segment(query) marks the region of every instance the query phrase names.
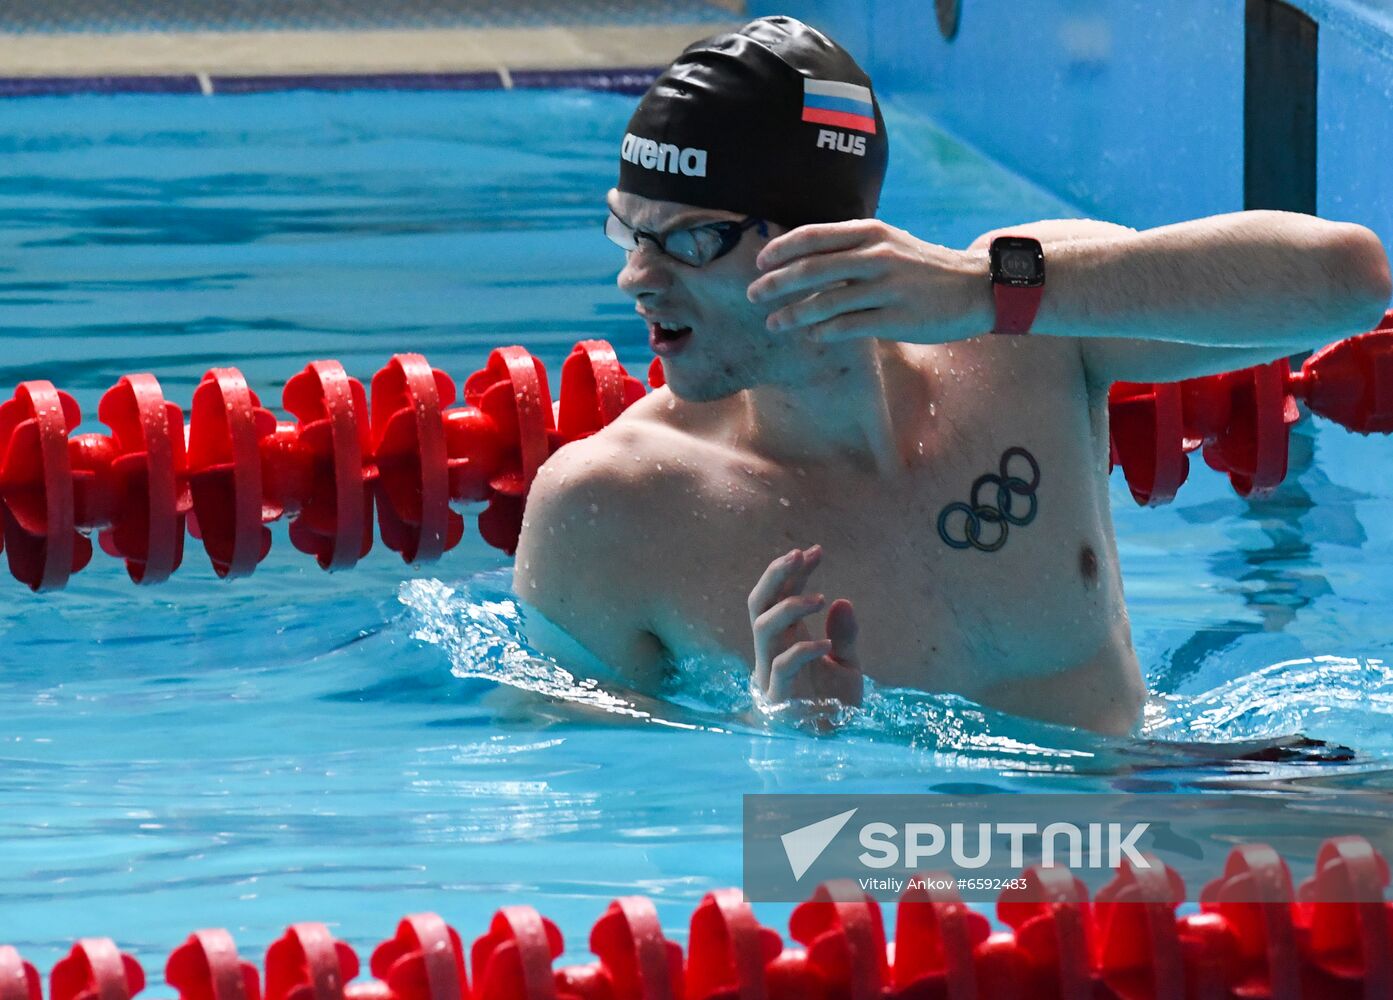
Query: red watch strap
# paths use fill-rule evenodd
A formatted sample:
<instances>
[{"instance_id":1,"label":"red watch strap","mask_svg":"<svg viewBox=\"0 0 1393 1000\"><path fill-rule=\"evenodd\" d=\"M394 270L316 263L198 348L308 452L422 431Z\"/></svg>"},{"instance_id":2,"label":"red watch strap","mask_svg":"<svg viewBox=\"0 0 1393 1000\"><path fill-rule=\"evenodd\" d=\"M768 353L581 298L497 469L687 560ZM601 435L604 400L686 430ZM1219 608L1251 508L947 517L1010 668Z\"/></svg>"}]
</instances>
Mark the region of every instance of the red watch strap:
<instances>
[{"instance_id":1,"label":"red watch strap","mask_svg":"<svg viewBox=\"0 0 1393 1000\"><path fill-rule=\"evenodd\" d=\"M1038 311L1043 293L1043 286L1027 287L1014 287L1002 284L993 284L996 316L993 332L999 334L1027 334Z\"/></svg>"}]
</instances>

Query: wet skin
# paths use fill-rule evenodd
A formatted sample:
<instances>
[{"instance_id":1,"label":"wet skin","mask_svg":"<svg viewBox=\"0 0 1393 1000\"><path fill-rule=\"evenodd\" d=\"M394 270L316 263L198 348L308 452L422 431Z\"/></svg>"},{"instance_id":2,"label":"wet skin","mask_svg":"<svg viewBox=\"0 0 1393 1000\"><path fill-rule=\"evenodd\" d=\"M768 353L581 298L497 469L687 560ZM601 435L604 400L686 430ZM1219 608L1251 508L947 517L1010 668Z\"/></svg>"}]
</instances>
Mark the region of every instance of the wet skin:
<instances>
[{"instance_id":1,"label":"wet skin","mask_svg":"<svg viewBox=\"0 0 1393 1000\"><path fill-rule=\"evenodd\" d=\"M701 654L739 658L770 699L823 697L857 702L861 672L883 685L956 692L1006 711L1119 734L1135 726L1146 691L1132 644L1109 508L1107 380L1090 376L1080 339L1060 335L1017 337L976 334L990 326L990 292L983 279L957 280L985 264L986 234L964 252L932 247L889 227L866 231L887 237L862 256L873 265L918 266L926 248L937 253L932 300L961 321L940 344L875 337L817 339L806 329L773 329L803 295L763 295L759 251L783 231L774 226L766 239L749 231L731 253L699 269L677 264L645 241L629 257L618 281L644 319L693 332L662 360L666 382L599 433L564 447L545 464L531 488L514 576L518 596L640 689L657 690L672 660ZM611 207L632 227L652 231L741 216L611 192ZM1235 350L1171 345L1191 374L1228 370L1288 354L1277 346ZM1070 219L1011 228L1047 242L1132 232L1106 223ZM819 294L851 296L851 280Z\"/></svg>"}]
</instances>

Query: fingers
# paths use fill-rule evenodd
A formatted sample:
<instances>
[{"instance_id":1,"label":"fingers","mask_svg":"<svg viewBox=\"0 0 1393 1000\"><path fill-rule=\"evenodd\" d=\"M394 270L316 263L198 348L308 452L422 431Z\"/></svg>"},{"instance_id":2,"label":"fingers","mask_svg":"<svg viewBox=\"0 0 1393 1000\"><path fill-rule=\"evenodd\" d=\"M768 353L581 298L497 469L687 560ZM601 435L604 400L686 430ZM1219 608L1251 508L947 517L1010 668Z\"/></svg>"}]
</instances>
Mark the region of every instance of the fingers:
<instances>
[{"instance_id":1,"label":"fingers","mask_svg":"<svg viewBox=\"0 0 1393 1000\"><path fill-rule=\"evenodd\" d=\"M800 258L787 265L771 270L752 281L747 290L747 299L755 303L809 293L842 282L862 281L883 271L882 262L864 255L839 253Z\"/></svg>"},{"instance_id":2,"label":"fingers","mask_svg":"<svg viewBox=\"0 0 1393 1000\"><path fill-rule=\"evenodd\" d=\"M810 606L803 616L795 613L796 604L787 605L781 613L760 623L761 617L772 611L779 602L800 596L810 574L820 561L822 550L818 544L806 549L794 549L770 563L751 592L747 601L754 641L755 665L754 678L760 690L768 690L773 659L798 635L788 635L788 628L797 626L801 618L818 609ZM792 625L776 630L769 626L771 621L784 620L787 614L794 618ZM805 627L801 634L808 635Z\"/></svg>"},{"instance_id":3,"label":"fingers","mask_svg":"<svg viewBox=\"0 0 1393 1000\"><path fill-rule=\"evenodd\" d=\"M804 618L821 610L825 602L824 596L820 594L812 596L794 596L783 599L757 617L752 626L757 661L773 661L782 648L787 630L801 622Z\"/></svg>"},{"instance_id":4,"label":"fingers","mask_svg":"<svg viewBox=\"0 0 1393 1000\"><path fill-rule=\"evenodd\" d=\"M829 610L825 625L827 641L830 645L829 658L829 668L837 672L826 677L827 686L831 694L845 704L858 706L862 703L864 691L864 675L856 648L856 640L859 630L851 601L844 599L837 599Z\"/></svg>"},{"instance_id":5,"label":"fingers","mask_svg":"<svg viewBox=\"0 0 1393 1000\"><path fill-rule=\"evenodd\" d=\"M759 616L769 609L780 599L800 593L810 574L820 561L822 550L820 545L814 545L806 550L795 549L771 562L763 573L748 597L747 604L752 625Z\"/></svg>"},{"instance_id":6,"label":"fingers","mask_svg":"<svg viewBox=\"0 0 1393 1000\"><path fill-rule=\"evenodd\" d=\"M833 602L828 611L825 627L827 638L832 644L831 657L849 665L858 664L855 643L859 630L851 601L842 598Z\"/></svg>"},{"instance_id":7,"label":"fingers","mask_svg":"<svg viewBox=\"0 0 1393 1000\"><path fill-rule=\"evenodd\" d=\"M873 337L908 340L917 334L904 335L899 332L902 328L884 307L847 312L802 328L802 334L812 341L820 343L828 343Z\"/></svg>"},{"instance_id":8,"label":"fingers","mask_svg":"<svg viewBox=\"0 0 1393 1000\"><path fill-rule=\"evenodd\" d=\"M760 686L770 701L776 704L796 697L835 700L852 707L863 704L864 676L856 646L859 627L851 601L838 598L828 611L825 639L794 641L765 661L769 669L759 678ZM807 598L790 598L778 605L765 616L763 622L772 632L775 625L797 620L813 611ZM822 594L815 599L820 607Z\"/></svg>"},{"instance_id":9,"label":"fingers","mask_svg":"<svg viewBox=\"0 0 1393 1000\"><path fill-rule=\"evenodd\" d=\"M775 703L790 700L793 682L804 668L830 652L832 645L831 639L801 641L793 644L772 660L767 695L770 701Z\"/></svg>"},{"instance_id":10,"label":"fingers","mask_svg":"<svg viewBox=\"0 0 1393 1000\"><path fill-rule=\"evenodd\" d=\"M825 290L775 311L767 317L766 326L770 331L787 330L811 326L844 314L854 313L878 307L889 301L884 289L873 285L855 284L848 286Z\"/></svg>"},{"instance_id":11,"label":"fingers","mask_svg":"<svg viewBox=\"0 0 1393 1000\"><path fill-rule=\"evenodd\" d=\"M756 634L765 633L776 636L809 615L821 609L825 599L822 593L810 596L800 595L785 598L757 617L753 625Z\"/></svg>"},{"instance_id":12,"label":"fingers","mask_svg":"<svg viewBox=\"0 0 1393 1000\"><path fill-rule=\"evenodd\" d=\"M811 224L798 227L769 241L757 256L756 265L762 270L772 270L802 255L844 250L859 245L875 231L878 220L852 220L846 222Z\"/></svg>"}]
</instances>

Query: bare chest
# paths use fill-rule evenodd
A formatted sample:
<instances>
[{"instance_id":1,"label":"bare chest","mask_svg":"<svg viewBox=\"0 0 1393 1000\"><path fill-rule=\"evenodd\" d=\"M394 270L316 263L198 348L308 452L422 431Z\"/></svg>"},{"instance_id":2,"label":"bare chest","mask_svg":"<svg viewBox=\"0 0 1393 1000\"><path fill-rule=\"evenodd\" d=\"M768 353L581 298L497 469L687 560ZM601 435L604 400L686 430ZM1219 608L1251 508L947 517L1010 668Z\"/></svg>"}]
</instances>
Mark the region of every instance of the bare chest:
<instances>
[{"instance_id":1,"label":"bare chest","mask_svg":"<svg viewBox=\"0 0 1393 1000\"><path fill-rule=\"evenodd\" d=\"M663 623L664 637L680 656L714 648L751 658L747 595L769 562L793 548L821 544L825 554L806 591L852 600L860 627L859 647L869 674L880 683L971 692L1010 677L1054 672L1094 653L1104 639L1121 601L1106 501L1106 484L1082 388L1063 381L1069 373L1039 371L1020 378L1003 369L999 378L948 379L947 389L924 418L899 474L888 477L833 468L775 466L734 457L703 463L697 481L672 499L658 589L671 615ZM823 634L820 615L808 620L814 636Z\"/></svg>"}]
</instances>

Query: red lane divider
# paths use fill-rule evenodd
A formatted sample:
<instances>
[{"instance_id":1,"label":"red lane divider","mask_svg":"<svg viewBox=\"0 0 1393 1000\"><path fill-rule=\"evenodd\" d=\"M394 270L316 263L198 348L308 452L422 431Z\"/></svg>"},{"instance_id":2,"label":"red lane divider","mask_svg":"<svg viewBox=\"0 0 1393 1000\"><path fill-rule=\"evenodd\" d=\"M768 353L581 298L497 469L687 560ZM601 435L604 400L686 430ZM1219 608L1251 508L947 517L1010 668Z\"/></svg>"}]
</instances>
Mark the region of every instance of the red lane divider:
<instances>
[{"instance_id":1,"label":"red lane divider","mask_svg":"<svg viewBox=\"0 0 1393 1000\"><path fill-rule=\"evenodd\" d=\"M902 895L898 909L892 957L893 986L901 993L910 990L954 998L972 998L978 995L979 974L974 956L990 936L990 925L986 918L963 903L954 886L954 880L938 871L920 875L920 886L909 886Z\"/></svg>"},{"instance_id":2,"label":"red lane divider","mask_svg":"<svg viewBox=\"0 0 1393 1000\"><path fill-rule=\"evenodd\" d=\"M1084 885L1065 868L1034 866L1023 873L1023 887L1008 889L998 898L997 915L1011 930L991 933L986 918L962 902L951 878L933 872L910 881L897 906L895 942L887 942L880 905L850 880L824 883L790 917L790 937L802 947L786 947L778 931L761 926L737 888L709 892L691 914L688 952L665 937L652 901L638 895L614 900L590 930L591 963L554 969L565 943L556 925L529 906L504 906L469 949L470 981L461 935L434 913L411 914L372 952L370 979L358 980L358 955L320 923L295 923L266 954L264 1000L1385 1000L1393 996L1393 903L1384 898L1390 875L1386 860L1361 836L1327 840L1318 854L1314 873L1294 891L1286 863L1267 845L1242 845L1231 851L1222 874L1201 889L1201 912L1177 919L1175 910L1187 894L1181 877L1152 857L1147 868L1124 865L1090 902ZM227 931L196 931L168 957L164 976L182 1000L263 1000L257 969L240 957ZM144 971L109 939L82 939L50 972L49 1000L132 1000L144 987ZM43 1000L41 978L13 947L0 946L0 1000Z\"/></svg>"},{"instance_id":3,"label":"red lane divider","mask_svg":"<svg viewBox=\"0 0 1393 1000\"><path fill-rule=\"evenodd\" d=\"M193 932L186 941L170 955L165 968L165 980L178 991L182 1000L261 1000L259 973L254 965L240 959L231 935L221 928Z\"/></svg>"},{"instance_id":4,"label":"red lane divider","mask_svg":"<svg viewBox=\"0 0 1393 1000\"><path fill-rule=\"evenodd\" d=\"M0 946L0 1000L42 1000L41 978L33 966L23 960L12 946Z\"/></svg>"},{"instance_id":5,"label":"red lane divider","mask_svg":"<svg viewBox=\"0 0 1393 1000\"><path fill-rule=\"evenodd\" d=\"M1109 396L1112 438L1112 466L1121 465L1134 499L1143 506L1170 502L1189 473L1187 453L1201 448L1205 463L1226 475L1239 495L1258 497L1271 493L1287 474L1289 426L1299 418L1296 400L1303 400L1311 411L1362 434L1393 433L1393 313L1390 309L1374 331L1332 344L1313 354L1303 364L1300 372L1292 373L1286 359L1234 372L1171 383L1114 383Z\"/></svg>"},{"instance_id":6,"label":"red lane divider","mask_svg":"<svg viewBox=\"0 0 1393 1000\"><path fill-rule=\"evenodd\" d=\"M192 506L189 522L190 533L201 540L218 577L247 576L269 552L272 537L263 524L265 511L260 442L274 434L277 423L275 416L265 409L236 368L210 369L194 392L189 429L187 468Z\"/></svg>"},{"instance_id":7,"label":"red lane divider","mask_svg":"<svg viewBox=\"0 0 1393 1000\"><path fill-rule=\"evenodd\" d=\"M281 402L294 421L277 420L234 367L210 369L195 389L188 420L148 373L125 376L101 398L98 415L112 433L69 436L83 419L74 398L43 381L24 382L0 408L0 551L6 552L12 574L36 591L60 588L91 559L90 533L96 532L103 552L124 561L134 582L155 583L168 578L182 562L185 527L202 545L217 576L230 578L250 574L270 550L269 522L288 516L292 544L330 570L349 569L372 549L374 512L382 542L409 562L432 561L461 542L464 524L450 503L488 501L478 523L484 539L511 554L516 548L526 493L541 464L560 446L598 431L644 394L643 385L625 371L607 342L578 343L563 366L562 399L552 404L544 366L520 347L499 348L464 384L465 406L455 408L456 384L419 355L397 355L371 379L371 395L335 361L314 361L286 383Z\"/></svg>"},{"instance_id":8,"label":"red lane divider","mask_svg":"<svg viewBox=\"0 0 1393 1000\"><path fill-rule=\"evenodd\" d=\"M779 960L783 952L783 941L776 931L761 926L739 890L727 888L708 893L693 913L690 926L689 953L685 977L685 996L693 1000L705 998L728 997L734 1000L769 1000L774 997L810 995L800 982L786 982L786 974L781 970L771 971L770 964Z\"/></svg>"},{"instance_id":9,"label":"red lane divider","mask_svg":"<svg viewBox=\"0 0 1393 1000\"><path fill-rule=\"evenodd\" d=\"M572 971L572 975L552 972L552 963L564 950L563 938L557 927L530 906L508 906L498 911L493 918L489 932L474 942L471 953L476 986L475 996L484 1000L507 1000L514 997L555 997L559 999L594 995L600 982L598 965Z\"/></svg>"},{"instance_id":10,"label":"red lane divider","mask_svg":"<svg viewBox=\"0 0 1393 1000\"><path fill-rule=\"evenodd\" d=\"M145 988L144 970L134 958L121 952L110 938L86 938L78 941L67 956L56 963L50 974L50 1000L128 1000Z\"/></svg>"},{"instance_id":11,"label":"red lane divider","mask_svg":"<svg viewBox=\"0 0 1393 1000\"><path fill-rule=\"evenodd\" d=\"M790 918L790 935L807 948L807 965L828 992L858 1000L865 1000L882 995L889 980L885 932L878 903L853 882L843 880L823 884L816 889L811 899L796 908Z\"/></svg>"},{"instance_id":12,"label":"red lane divider","mask_svg":"<svg viewBox=\"0 0 1393 1000\"><path fill-rule=\"evenodd\" d=\"M269 442L263 442L262 454L269 481L267 503L263 505L263 520L273 520L285 514L295 516L290 528L291 543L299 550L315 556L320 567L327 570L349 569L370 550L372 542L372 487L377 477L377 466L373 463L366 391L361 382L348 376L338 361L314 361L287 382L282 395L284 408L298 418L300 425L279 422Z\"/></svg>"},{"instance_id":13,"label":"red lane divider","mask_svg":"<svg viewBox=\"0 0 1393 1000\"><path fill-rule=\"evenodd\" d=\"M349 945L335 940L325 925L313 922L293 924L281 938L271 944L266 957L266 981L265 1000L344 1000L346 985L359 974L358 956Z\"/></svg>"},{"instance_id":14,"label":"red lane divider","mask_svg":"<svg viewBox=\"0 0 1393 1000\"><path fill-rule=\"evenodd\" d=\"M405 1000L467 1000L470 995L464 961L464 948L457 932L435 914L417 914L405 918L399 923L395 937L379 945L372 954L370 967L373 975L385 984L391 996Z\"/></svg>"},{"instance_id":15,"label":"red lane divider","mask_svg":"<svg viewBox=\"0 0 1393 1000\"><path fill-rule=\"evenodd\" d=\"M590 950L599 957L600 970L609 987L608 992L615 1000L681 1000L683 978L683 958L680 946L665 939L653 903L645 897L629 896L615 900L591 930Z\"/></svg>"},{"instance_id":16,"label":"red lane divider","mask_svg":"<svg viewBox=\"0 0 1393 1000\"><path fill-rule=\"evenodd\" d=\"M67 436L80 422L80 410L72 397L42 380L19 385L12 399L0 405L0 495L3 499L4 541L12 574L35 590L61 588L70 574L84 567L92 555L90 541L76 533L74 519L74 473Z\"/></svg>"},{"instance_id":17,"label":"red lane divider","mask_svg":"<svg viewBox=\"0 0 1393 1000\"><path fill-rule=\"evenodd\" d=\"M1317 857L1315 874L1298 887L1297 925L1314 966L1333 983L1343 985L1346 992L1356 992L1362 980L1365 996L1393 997L1393 907L1382 900L1390 880L1388 862L1360 837L1339 837L1326 841Z\"/></svg>"},{"instance_id":18,"label":"red lane divider","mask_svg":"<svg viewBox=\"0 0 1393 1000\"><path fill-rule=\"evenodd\" d=\"M445 373L432 369L421 355L410 354L397 356L372 379L372 409L373 449L378 467L378 488L385 501L378 505L380 534L384 543L410 563L435 560L459 542L463 534L463 519L449 508L448 471L443 420L443 409L454 401L455 385Z\"/></svg>"},{"instance_id":19,"label":"red lane divider","mask_svg":"<svg viewBox=\"0 0 1393 1000\"><path fill-rule=\"evenodd\" d=\"M1128 862L1118 870L1112 882L1100 889L1094 900L1092 935L1100 979L1121 996L1187 997L1185 952L1175 914L1184 897L1184 883L1175 873L1148 855L1149 868L1138 868Z\"/></svg>"},{"instance_id":20,"label":"red lane divider","mask_svg":"<svg viewBox=\"0 0 1393 1000\"><path fill-rule=\"evenodd\" d=\"M182 562L185 518L191 507L187 478L177 474L187 469L183 412L176 404L166 401L158 381L150 374L126 375L99 400L98 418L112 429L117 454L111 465L118 493L111 526L99 533L99 543L105 554L125 560L130 578L137 583L155 584L166 580Z\"/></svg>"},{"instance_id":21,"label":"red lane divider","mask_svg":"<svg viewBox=\"0 0 1393 1000\"><path fill-rule=\"evenodd\" d=\"M371 378L371 394L336 361L313 361L286 383L281 402L294 421L277 420L234 367L210 369L194 391L188 422L150 374L125 375L100 401L98 415L112 433L70 436L82 417L72 397L44 381L25 381L0 408L0 545L13 575L36 591L58 589L91 561L93 531L105 553L123 560L133 581L152 584L167 579L182 563L185 523L220 577L247 576L270 552L269 522L288 517L292 544L328 570L349 569L372 548L374 511L382 543L411 563L435 560L461 541L465 524L451 503L488 502L477 521L481 537L511 555L516 550L527 493L541 466L558 448L601 430L646 393L643 384L626 372L607 341L578 342L563 364L560 399L552 400L545 366L520 346L499 348L463 384L464 406L454 406L457 385L418 354L397 355ZM1289 431L1303 399L1310 409L1361 433L1393 433L1393 315L1391 310L1378 329L1319 350L1294 374L1285 360L1211 377L1164 384L1117 383L1110 389L1111 454L1139 504L1169 503L1189 473L1188 453L1196 450L1244 496L1260 496L1274 489L1286 475ZM650 386L664 384L657 358L647 373Z\"/></svg>"}]
</instances>

